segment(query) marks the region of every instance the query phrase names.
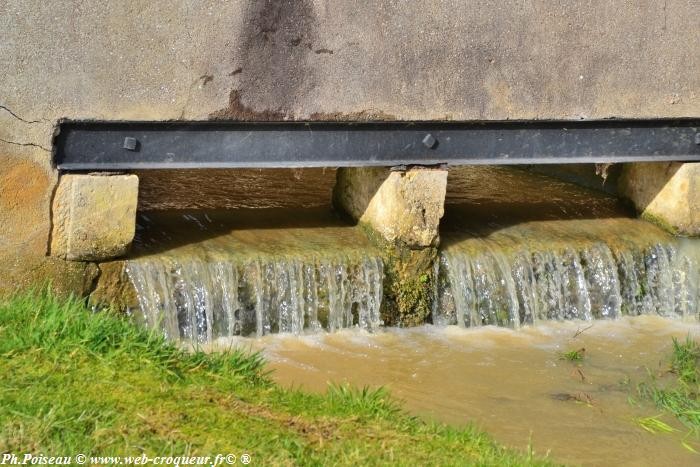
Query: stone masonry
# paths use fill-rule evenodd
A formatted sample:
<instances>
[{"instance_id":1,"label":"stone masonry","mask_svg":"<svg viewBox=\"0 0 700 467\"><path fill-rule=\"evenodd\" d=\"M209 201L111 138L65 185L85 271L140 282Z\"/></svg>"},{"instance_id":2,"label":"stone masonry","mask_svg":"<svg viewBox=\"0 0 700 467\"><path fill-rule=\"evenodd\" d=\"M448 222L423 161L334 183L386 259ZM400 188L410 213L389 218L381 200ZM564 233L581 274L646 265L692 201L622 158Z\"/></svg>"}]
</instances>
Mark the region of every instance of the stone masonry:
<instances>
[{"instance_id":1,"label":"stone masonry","mask_svg":"<svg viewBox=\"0 0 700 467\"><path fill-rule=\"evenodd\" d=\"M700 236L700 163L674 163L637 163L625 164L619 182L619 189L620 195L630 200L635 206L641 217L657 224L675 234L687 236Z\"/></svg>"},{"instance_id":2,"label":"stone masonry","mask_svg":"<svg viewBox=\"0 0 700 467\"><path fill-rule=\"evenodd\" d=\"M349 214L354 220L372 227L377 232L389 243L400 243L412 248L422 248L436 245L439 237L439 222L444 213L444 204L447 181L447 169L417 168L395 171L385 168L342 168L338 170L337 183L334 192L334 205Z\"/></svg>"},{"instance_id":3,"label":"stone masonry","mask_svg":"<svg viewBox=\"0 0 700 467\"><path fill-rule=\"evenodd\" d=\"M138 191L138 178L134 175L81 175L70 174L61 176L53 201L53 227L51 239L51 254L67 260L96 261L114 258L126 253L134 237Z\"/></svg>"}]
</instances>

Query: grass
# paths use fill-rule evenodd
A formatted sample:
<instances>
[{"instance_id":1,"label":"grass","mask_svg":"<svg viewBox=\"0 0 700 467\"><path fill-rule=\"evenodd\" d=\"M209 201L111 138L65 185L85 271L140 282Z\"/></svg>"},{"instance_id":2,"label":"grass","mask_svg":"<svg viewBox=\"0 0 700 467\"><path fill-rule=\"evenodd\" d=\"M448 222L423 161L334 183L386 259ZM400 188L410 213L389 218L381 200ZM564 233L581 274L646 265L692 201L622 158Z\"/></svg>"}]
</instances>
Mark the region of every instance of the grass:
<instances>
[{"instance_id":1,"label":"grass","mask_svg":"<svg viewBox=\"0 0 700 467\"><path fill-rule=\"evenodd\" d=\"M579 348L581 349L568 351L561 354L560 357L561 360L566 360L572 362L579 362L583 360L585 355L585 348Z\"/></svg>"},{"instance_id":2,"label":"grass","mask_svg":"<svg viewBox=\"0 0 700 467\"><path fill-rule=\"evenodd\" d=\"M677 431L677 430L659 419L660 415L655 416L640 418L637 421L640 426L645 430L652 434L661 433L671 433Z\"/></svg>"},{"instance_id":3,"label":"grass","mask_svg":"<svg viewBox=\"0 0 700 467\"><path fill-rule=\"evenodd\" d=\"M657 407L666 411L672 414L689 429L697 434L700 434L700 404L697 399L697 394L688 392L685 388L661 388L651 385L644 385L641 390L643 395L654 402Z\"/></svg>"},{"instance_id":4,"label":"grass","mask_svg":"<svg viewBox=\"0 0 700 467\"><path fill-rule=\"evenodd\" d=\"M673 337L673 344L668 373L675 376L674 380L670 381L650 375L650 381L638 384L638 392L644 398L650 400L660 409L672 415L688 429L688 433L682 442L683 446L696 453L694 446L685 440L691 438L697 441L700 436L700 401L697 397L700 393L700 346L689 336L682 342ZM671 432L660 425L671 428L663 422L660 422L657 416L638 420L641 427L651 432Z\"/></svg>"},{"instance_id":5,"label":"grass","mask_svg":"<svg viewBox=\"0 0 700 467\"><path fill-rule=\"evenodd\" d=\"M679 342L677 338L673 338L673 348L670 365L671 371L677 375L680 381L686 384L696 384L700 382L700 371L698 368L698 362L700 359L700 348L696 342L688 335L683 343Z\"/></svg>"},{"instance_id":6,"label":"grass","mask_svg":"<svg viewBox=\"0 0 700 467\"><path fill-rule=\"evenodd\" d=\"M251 454L253 465L341 465L354 464L383 465L548 465L531 453L507 450L470 425L459 428L423 421L405 413L384 389L359 389L348 386L330 386L326 394L312 394L279 387L271 382L262 356L235 350L220 353L186 352L118 316L105 312L94 314L76 299L60 300L47 293L24 293L0 301L0 452L63 455L82 453L97 455L180 455Z\"/></svg>"}]
</instances>

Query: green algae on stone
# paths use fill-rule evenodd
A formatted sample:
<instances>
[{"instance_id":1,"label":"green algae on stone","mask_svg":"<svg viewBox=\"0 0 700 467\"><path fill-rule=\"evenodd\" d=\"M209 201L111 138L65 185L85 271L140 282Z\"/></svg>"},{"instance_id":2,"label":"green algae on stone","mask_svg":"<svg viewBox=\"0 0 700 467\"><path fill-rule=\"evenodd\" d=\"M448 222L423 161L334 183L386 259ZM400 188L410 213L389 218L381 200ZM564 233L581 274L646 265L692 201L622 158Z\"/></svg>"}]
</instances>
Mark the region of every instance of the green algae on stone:
<instances>
[{"instance_id":1,"label":"green algae on stone","mask_svg":"<svg viewBox=\"0 0 700 467\"><path fill-rule=\"evenodd\" d=\"M124 311L138 307L138 298L135 290L129 279L125 269L126 265L126 261L114 261L97 264L100 273L94 289L89 297L89 304L96 307L109 307L119 311Z\"/></svg>"},{"instance_id":2,"label":"green algae on stone","mask_svg":"<svg viewBox=\"0 0 700 467\"><path fill-rule=\"evenodd\" d=\"M437 248L414 250L394 245L385 249L386 257L384 288L384 298L381 310L382 318L385 324L391 326L417 326L425 323L430 315L434 298L435 291L433 265L437 258Z\"/></svg>"},{"instance_id":3,"label":"green algae on stone","mask_svg":"<svg viewBox=\"0 0 700 467\"><path fill-rule=\"evenodd\" d=\"M413 249L399 241L389 242L382 237L379 233L366 223L360 221L359 225L373 244L380 250L384 265L383 298L380 312L384 326L399 326L403 327L418 326L426 323L430 316L435 298L436 281L434 265L438 258L438 248L432 246L427 248Z\"/></svg>"},{"instance_id":4,"label":"green algae on stone","mask_svg":"<svg viewBox=\"0 0 700 467\"><path fill-rule=\"evenodd\" d=\"M653 213L647 210L645 210L640 214L640 218L646 221L654 224L666 231L674 235L679 235L679 230L675 227L669 222L659 215Z\"/></svg>"}]
</instances>

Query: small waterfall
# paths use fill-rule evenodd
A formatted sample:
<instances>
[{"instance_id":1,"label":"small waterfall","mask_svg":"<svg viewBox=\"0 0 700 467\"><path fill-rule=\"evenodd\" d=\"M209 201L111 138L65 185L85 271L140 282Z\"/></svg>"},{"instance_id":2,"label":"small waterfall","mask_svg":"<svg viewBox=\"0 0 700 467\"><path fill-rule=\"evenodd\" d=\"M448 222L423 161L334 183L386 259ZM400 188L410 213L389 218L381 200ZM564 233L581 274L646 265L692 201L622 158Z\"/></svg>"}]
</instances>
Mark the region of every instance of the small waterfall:
<instances>
[{"instance_id":1,"label":"small waterfall","mask_svg":"<svg viewBox=\"0 0 700 467\"><path fill-rule=\"evenodd\" d=\"M133 259L127 260L127 271L140 303L133 316L170 338L206 343L221 337L329 331L352 327L373 330L382 325L380 313L384 275L381 253L358 226L350 226L326 207L334 177L308 171L302 188L281 171L262 178L258 171L236 175L236 184L227 184L233 173L187 172L166 179L152 178L143 203L152 210L140 212ZM649 223L635 219L614 197L524 171L505 167L472 166L451 168L441 232L441 252L434 268L432 323L466 326L495 325L515 328L548 320L589 320L648 314L700 318L700 241L675 238ZM171 188L183 185L177 196L171 198ZM214 176L223 178L211 185Z\"/></svg>"},{"instance_id":2,"label":"small waterfall","mask_svg":"<svg viewBox=\"0 0 700 467\"><path fill-rule=\"evenodd\" d=\"M655 243L642 247L632 244L593 242L578 246L574 241L563 247L554 246L550 249L524 249L526 242L521 243L520 249L509 248L486 239L469 239L469 246L459 245L441 252L437 304L434 308L433 321L437 324L458 324L462 326L494 325L516 327L546 320L614 318L626 315L654 314L697 318L700 313L700 260L697 245L670 240L666 243Z\"/></svg>"},{"instance_id":3,"label":"small waterfall","mask_svg":"<svg viewBox=\"0 0 700 467\"><path fill-rule=\"evenodd\" d=\"M234 261L222 259L210 260L194 257L173 257L158 255L127 261L127 272L137 292L140 306L138 315L150 328L159 329L169 338L205 343L220 337L262 335L273 333L299 333L324 329L329 331L356 326L370 331L381 325L379 310L382 297L383 263L379 257L372 256L307 258L293 257L254 258Z\"/></svg>"}]
</instances>

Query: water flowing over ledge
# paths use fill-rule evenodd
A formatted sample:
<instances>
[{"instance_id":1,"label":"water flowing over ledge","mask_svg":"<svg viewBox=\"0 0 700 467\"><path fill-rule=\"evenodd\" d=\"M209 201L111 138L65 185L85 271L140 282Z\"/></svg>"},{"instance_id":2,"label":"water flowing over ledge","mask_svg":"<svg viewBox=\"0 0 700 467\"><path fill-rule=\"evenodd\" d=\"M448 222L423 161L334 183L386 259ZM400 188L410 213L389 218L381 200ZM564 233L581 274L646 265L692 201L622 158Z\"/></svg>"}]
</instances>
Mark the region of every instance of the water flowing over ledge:
<instances>
[{"instance_id":1,"label":"water flowing over ledge","mask_svg":"<svg viewBox=\"0 0 700 467\"><path fill-rule=\"evenodd\" d=\"M537 174L495 167L465 168L450 171L452 183L448 186L446 214L441 225L442 248L433 317L434 324L458 324L466 327L492 324L515 328L551 320L615 318L648 314L697 318L700 313L700 240L673 237L652 224L631 217L633 213L612 196Z\"/></svg>"},{"instance_id":2,"label":"water flowing over ledge","mask_svg":"<svg viewBox=\"0 0 700 467\"><path fill-rule=\"evenodd\" d=\"M305 331L335 330L356 326L369 330L377 328L381 323L379 315L382 293L383 263L378 257L348 258L337 259L319 258L315 262L296 259L259 259L244 263L191 261L183 262L154 259L128 262L127 271L137 291L142 315L149 327L162 330L166 336L202 343L209 342L216 338L240 335L263 335L271 333L301 333Z\"/></svg>"},{"instance_id":3,"label":"water flowing over ledge","mask_svg":"<svg viewBox=\"0 0 700 467\"><path fill-rule=\"evenodd\" d=\"M346 224L325 210L197 211L177 211L143 214L140 219L135 256L127 262L126 270L137 294L139 306L133 315L149 327L160 330L168 337L202 344L220 338L236 336L260 336L272 333L300 333L336 330L351 327L373 330L382 324L379 311L382 300L383 261L378 251L373 248L360 229Z\"/></svg>"},{"instance_id":4,"label":"water flowing over ledge","mask_svg":"<svg viewBox=\"0 0 700 467\"><path fill-rule=\"evenodd\" d=\"M458 324L462 326L494 325L516 327L525 324L531 325L546 320L615 318L625 315L656 314L665 316L696 317L700 311L700 262L685 248L674 242L653 244L646 247L617 249L601 242L597 242L582 246L570 245L560 249L509 252L497 249L486 240L473 240L478 246L476 251L454 249L443 252L440 258L439 294L434 311L433 319L436 324Z\"/></svg>"},{"instance_id":5,"label":"water flowing over ledge","mask_svg":"<svg viewBox=\"0 0 700 467\"><path fill-rule=\"evenodd\" d=\"M654 315L695 319L700 315L700 240L674 238L653 225L637 219L614 197L529 172L500 167L467 167L450 169L445 215L441 223L441 250L436 264L432 324L470 326L495 325L515 328L547 321L609 319L625 316ZM133 314L151 328L159 329L169 337L199 344L236 336L261 336L274 333L305 334L356 328L373 331L382 325L380 313L386 283L384 253L374 246L361 228L347 224L326 205L316 205L307 192L300 201L267 178L249 177L238 177L235 195L212 192L211 197L225 197L231 205L220 211L194 205L198 209L145 211L140 214L134 254L127 262L127 272L137 294L139 306ZM247 209L251 202L239 199L247 189L267 193L262 209ZM306 174L305 184L330 189L329 173ZM203 173L189 185L206 184L208 175ZM223 186L228 174L213 186Z\"/></svg>"}]
</instances>

